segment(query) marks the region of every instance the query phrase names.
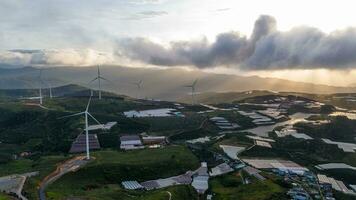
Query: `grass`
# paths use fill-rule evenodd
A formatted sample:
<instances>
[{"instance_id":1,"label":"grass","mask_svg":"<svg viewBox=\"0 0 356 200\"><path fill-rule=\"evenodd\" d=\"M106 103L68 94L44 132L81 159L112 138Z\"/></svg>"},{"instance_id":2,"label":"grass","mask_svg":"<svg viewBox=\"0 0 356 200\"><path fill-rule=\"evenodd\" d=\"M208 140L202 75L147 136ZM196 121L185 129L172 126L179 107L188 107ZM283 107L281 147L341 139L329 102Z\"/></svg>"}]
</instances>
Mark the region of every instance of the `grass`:
<instances>
[{"instance_id":1,"label":"grass","mask_svg":"<svg viewBox=\"0 0 356 200\"><path fill-rule=\"evenodd\" d=\"M5 164L0 164L0 176L4 176L17 173L25 173L31 171L31 167L34 162L32 160L28 159L23 159L19 160L16 160L9 162Z\"/></svg>"},{"instance_id":2,"label":"grass","mask_svg":"<svg viewBox=\"0 0 356 200\"><path fill-rule=\"evenodd\" d=\"M60 199L71 196L85 196L91 199L98 199L96 196L100 197L103 192L110 200L111 194L115 196L120 193L126 193L120 187L111 187L111 185L119 185L121 181L130 180L144 181L172 176L184 173L189 170L197 169L199 165L197 158L185 147L181 146L170 146L163 149L148 149L125 152L109 151L101 151L95 152L91 155L96 158L94 161L85 167L74 173L67 174L50 186L47 191L49 196L53 199ZM105 187L112 188L110 190L105 191Z\"/></svg>"},{"instance_id":3,"label":"grass","mask_svg":"<svg viewBox=\"0 0 356 200\"><path fill-rule=\"evenodd\" d=\"M0 200L15 200L15 198L5 194L1 193L0 194Z\"/></svg>"},{"instance_id":4,"label":"grass","mask_svg":"<svg viewBox=\"0 0 356 200\"><path fill-rule=\"evenodd\" d=\"M114 200L118 199L123 200L166 200L170 197L167 192L168 190L172 195L172 199L178 200L195 199L197 195L192 187L188 186L174 186L158 190L150 191L130 191L122 189L119 185L106 185L104 186L87 191L85 193L81 193L77 194L79 198L80 197L84 198L88 200ZM65 197L61 194L52 192L48 192L48 199L53 200L64 199Z\"/></svg>"},{"instance_id":5,"label":"grass","mask_svg":"<svg viewBox=\"0 0 356 200\"><path fill-rule=\"evenodd\" d=\"M40 172L40 176L44 176L49 173L55 169L56 164L64 160L65 159L70 159L63 156L45 156L35 160L27 159L21 159L12 161L5 164L0 164L0 176L4 176L14 174L30 172L34 171L38 171Z\"/></svg>"},{"instance_id":6,"label":"grass","mask_svg":"<svg viewBox=\"0 0 356 200\"><path fill-rule=\"evenodd\" d=\"M220 177L214 178L210 181L210 185L212 189L212 191L215 195L214 199L221 200L237 199L242 200L261 200L280 199L285 199L285 189L271 180L261 181L253 180L252 183L246 185L242 184L241 178L235 174L229 174Z\"/></svg>"},{"instance_id":7,"label":"grass","mask_svg":"<svg viewBox=\"0 0 356 200\"><path fill-rule=\"evenodd\" d=\"M21 159L12 161L5 164L0 164L0 176L4 176L14 174L18 174L36 171L39 171L39 175L28 179L27 180L24 187L24 195L30 199L37 199L37 187L42 179L51 172L55 170L57 164L68 158L64 156L44 156L35 160L27 159Z\"/></svg>"}]
</instances>

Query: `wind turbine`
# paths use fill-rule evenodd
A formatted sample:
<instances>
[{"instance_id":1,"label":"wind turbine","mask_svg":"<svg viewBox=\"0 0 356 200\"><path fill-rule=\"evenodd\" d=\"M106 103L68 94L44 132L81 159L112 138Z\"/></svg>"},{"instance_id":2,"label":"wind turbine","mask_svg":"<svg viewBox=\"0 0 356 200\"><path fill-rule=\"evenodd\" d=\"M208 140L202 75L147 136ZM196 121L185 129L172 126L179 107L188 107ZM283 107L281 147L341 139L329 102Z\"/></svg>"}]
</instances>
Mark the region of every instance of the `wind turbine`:
<instances>
[{"instance_id":1,"label":"wind turbine","mask_svg":"<svg viewBox=\"0 0 356 200\"><path fill-rule=\"evenodd\" d=\"M54 98L53 97L52 92L52 86L53 85L49 84L49 91L50 99Z\"/></svg>"},{"instance_id":2,"label":"wind turbine","mask_svg":"<svg viewBox=\"0 0 356 200\"><path fill-rule=\"evenodd\" d=\"M86 141L86 159L89 160L90 158L89 142L89 138L88 121L88 117L91 117L94 121L100 125L102 124L96 119L88 112L92 96L90 96L87 106L85 111L78 113L70 115L69 115L59 118L60 119L76 116L83 115L85 116L85 123Z\"/></svg>"},{"instance_id":3,"label":"wind turbine","mask_svg":"<svg viewBox=\"0 0 356 200\"><path fill-rule=\"evenodd\" d=\"M139 80L138 82L135 82L132 84L136 85L138 90L137 99L141 98L140 97L141 88L143 87L143 80Z\"/></svg>"},{"instance_id":4,"label":"wind turbine","mask_svg":"<svg viewBox=\"0 0 356 200\"><path fill-rule=\"evenodd\" d=\"M36 82L38 81L31 81L24 79L21 80L23 81L30 85L32 87L30 88L35 88L36 90L37 86L39 91L38 94L40 96L26 97L21 97L20 99L37 100L39 100L39 104L37 105L42 106L43 101L42 90L42 78L41 80L42 73L42 69L40 69L40 72L38 77L40 81L39 82L40 82L39 87L36 83L36 85L32 84L32 82Z\"/></svg>"},{"instance_id":5,"label":"wind turbine","mask_svg":"<svg viewBox=\"0 0 356 200\"><path fill-rule=\"evenodd\" d=\"M100 98L101 100L101 80L104 80L110 82L110 81L105 78L101 76L100 71L99 65L97 68L97 75L94 79L89 82L89 84L97 80L98 82L99 100Z\"/></svg>"},{"instance_id":6,"label":"wind turbine","mask_svg":"<svg viewBox=\"0 0 356 200\"><path fill-rule=\"evenodd\" d=\"M43 102L42 91L42 82L43 84L42 77L42 69L40 69L39 79L40 81L39 94L39 98L40 104L41 106Z\"/></svg>"},{"instance_id":7,"label":"wind turbine","mask_svg":"<svg viewBox=\"0 0 356 200\"><path fill-rule=\"evenodd\" d=\"M198 79L197 79L190 85L183 86L186 87L191 88L192 101L192 105L196 104L195 103L195 97L194 99L196 89L196 85L198 81Z\"/></svg>"}]
</instances>

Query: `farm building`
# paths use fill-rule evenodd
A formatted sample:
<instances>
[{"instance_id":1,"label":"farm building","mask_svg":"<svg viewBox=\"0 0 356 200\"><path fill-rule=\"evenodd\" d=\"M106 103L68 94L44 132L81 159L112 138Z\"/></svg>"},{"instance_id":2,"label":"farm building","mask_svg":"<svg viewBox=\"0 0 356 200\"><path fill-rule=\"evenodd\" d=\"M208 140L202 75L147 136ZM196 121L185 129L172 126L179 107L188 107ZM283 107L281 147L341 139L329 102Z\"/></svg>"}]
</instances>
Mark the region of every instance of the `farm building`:
<instances>
[{"instance_id":1,"label":"farm building","mask_svg":"<svg viewBox=\"0 0 356 200\"><path fill-rule=\"evenodd\" d=\"M144 147L139 136L137 135L128 135L126 136L121 136L120 139L120 149L129 150L137 149L141 149L144 148Z\"/></svg>"},{"instance_id":2,"label":"farm building","mask_svg":"<svg viewBox=\"0 0 356 200\"><path fill-rule=\"evenodd\" d=\"M161 144L165 144L166 142L166 137L164 136L143 136L142 138L143 144L148 145Z\"/></svg>"}]
</instances>

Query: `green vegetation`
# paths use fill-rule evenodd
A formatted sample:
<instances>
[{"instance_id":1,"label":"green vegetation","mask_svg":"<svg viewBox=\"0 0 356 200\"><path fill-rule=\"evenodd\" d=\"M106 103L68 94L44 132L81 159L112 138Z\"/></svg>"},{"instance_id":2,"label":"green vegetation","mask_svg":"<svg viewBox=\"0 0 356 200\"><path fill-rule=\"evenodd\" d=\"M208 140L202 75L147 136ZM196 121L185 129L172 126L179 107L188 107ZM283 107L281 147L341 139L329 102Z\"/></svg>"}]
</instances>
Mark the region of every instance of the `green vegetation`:
<instances>
[{"instance_id":1,"label":"green vegetation","mask_svg":"<svg viewBox=\"0 0 356 200\"><path fill-rule=\"evenodd\" d=\"M35 171L39 171L40 175L36 177L43 177L51 172L55 169L56 164L61 162L67 159L69 159L69 157L59 156L43 156L41 157L36 159L30 160L32 159L22 159L16 160L9 162L6 164L0 164L0 176L4 176L12 174L31 172Z\"/></svg>"},{"instance_id":2,"label":"green vegetation","mask_svg":"<svg viewBox=\"0 0 356 200\"><path fill-rule=\"evenodd\" d=\"M163 149L148 149L125 152L109 151L101 151L95 152L91 155L96 158L94 161L78 171L74 173L67 174L48 188L48 194L55 197L58 196L72 196L70 195L80 196L85 195L87 191L96 190L108 185L121 183L121 181L130 180L144 181L172 176L182 174L189 170L193 170L199 167L198 159L185 147L181 146L171 146Z\"/></svg>"},{"instance_id":3,"label":"green vegetation","mask_svg":"<svg viewBox=\"0 0 356 200\"><path fill-rule=\"evenodd\" d=\"M12 161L5 164L0 164L0 177L13 174L24 173L30 172L39 171L39 175L31 178L27 179L24 189L24 193L28 199L37 199L38 194L37 187L42 179L53 171L55 170L57 164L69 158L70 157L58 156L43 156L39 158L27 159L21 159Z\"/></svg>"},{"instance_id":4,"label":"green vegetation","mask_svg":"<svg viewBox=\"0 0 356 200\"><path fill-rule=\"evenodd\" d=\"M334 191L334 195L335 199L340 200L355 200L355 196L353 195L348 195L338 191Z\"/></svg>"},{"instance_id":5,"label":"green vegetation","mask_svg":"<svg viewBox=\"0 0 356 200\"><path fill-rule=\"evenodd\" d=\"M334 117L327 117L330 121L330 123L318 125L313 125L309 123L300 123L293 125L301 132L307 134L314 138L326 138L337 141L342 142L355 142L356 132L355 133L356 127L356 120L351 120L344 116L338 116Z\"/></svg>"},{"instance_id":6,"label":"green vegetation","mask_svg":"<svg viewBox=\"0 0 356 200\"><path fill-rule=\"evenodd\" d=\"M185 131L179 134L175 135L171 137L170 138L170 139L175 141L184 140L189 140L198 138L202 137L215 135L214 132L201 128L199 128L199 129L187 131Z\"/></svg>"},{"instance_id":7,"label":"green vegetation","mask_svg":"<svg viewBox=\"0 0 356 200\"><path fill-rule=\"evenodd\" d=\"M356 166L356 154L352 153L345 153L335 145L326 144L320 140L309 140L297 139L289 136L282 138L278 138L275 143L272 144L274 148L270 149L256 146L250 150L242 152L240 156L251 157L276 158L277 157L291 160L296 162L304 166L309 167L323 163L339 162L348 164L352 166Z\"/></svg>"},{"instance_id":8,"label":"green vegetation","mask_svg":"<svg viewBox=\"0 0 356 200\"><path fill-rule=\"evenodd\" d=\"M286 189L275 183L271 180L262 181L258 181L252 178L252 183L246 185L242 183L241 177L236 174L229 174L223 176L214 178L210 180L210 185L212 189L212 192L216 194L214 199L221 200L237 199L246 200L269 200L273 199L277 200L288 199L285 195Z\"/></svg>"},{"instance_id":9,"label":"green vegetation","mask_svg":"<svg viewBox=\"0 0 356 200\"><path fill-rule=\"evenodd\" d=\"M340 180L349 184L356 184L356 171L351 169L328 169L330 170L326 170L320 171L320 173L325 174L338 180Z\"/></svg>"},{"instance_id":10,"label":"green vegetation","mask_svg":"<svg viewBox=\"0 0 356 200\"><path fill-rule=\"evenodd\" d=\"M118 184L113 185L107 185L96 188L92 188L89 190L83 191L79 191L74 194L69 195L74 197L84 198L88 200L118 200L116 199L125 200L166 200L169 198L169 194L166 192L170 192L172 196L172 199L178 200L195 199L197 198L197 194L193 188L189 186L177 186L169 187L164 189L151 191L131 191L122 189ZM47 193L49 200L56 200L63 199L67 196L62 193L57 193L52 191Z\"/></svg>"},{"instance_id":11,"label":"green vegetation","mask_svg":"<svg viewBox=\"0 0 356 200\"><path fill-rule=\"evenodd\" d=\"M143 122L142 123L148 124L148 131L151 132L167 132L178 131L194 129L198 128L204 120L204 117L201 116L196 114L187 114L187 116L185 117L161 117L145 118L135 119L139 122Z\"/></svg>"},{"instance_id":12,"label":"green vegetation","mask_svg":"<svg viewBox=\"0 0 356 200\"><path fill-rule=\"evenodd\" d=\"M8 195L1 193L0 194L0 200L13 200L16 198L11 197Z\"/></svg>"}]
</instances>

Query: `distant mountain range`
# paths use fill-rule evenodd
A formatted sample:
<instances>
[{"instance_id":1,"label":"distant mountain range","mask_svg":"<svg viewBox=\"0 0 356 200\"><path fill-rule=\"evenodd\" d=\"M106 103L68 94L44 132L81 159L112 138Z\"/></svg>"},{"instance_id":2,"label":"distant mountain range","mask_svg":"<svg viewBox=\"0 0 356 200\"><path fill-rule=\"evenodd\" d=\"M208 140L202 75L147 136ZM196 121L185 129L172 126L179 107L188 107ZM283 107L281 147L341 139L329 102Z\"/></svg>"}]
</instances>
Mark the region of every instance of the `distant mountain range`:
<instances>
[{"instance_id":1,"label":"distant mountain range","mask_svg":"<svg viewBox=\"0 0 356 200\"><path fill-rule=\"evenodd\" d=\"M145 98L150 98L166 100L175 100L188 101L189 97L190 89L183 86L191 84L195 79L199 79L195 90L200 93L199 98L212 100L210 98L221 98L234 100L242 95L244 91L261 90L268 93L274 91L287 91L307 93L325 94L338 93L351 93L356 92L356 87L339 87L316 84L297 82L287 80L271 78L263 78L256 76L243 76L209 73L196 70L190 71L175 68L165 69L141 68L134 68L115 66L103 66L101 69L101 75L110 81L102 81L102 88L105 90L134 97ZM42 70L42 87L51 87L73 84L80 85L86 87L97 88L97 83L88 83L95 78L97 71L97 67L52 67ZM39 70L32 67L24 67L20 68L0 68L0 89L38 88L41 83L39 79ZM142 80L143 84L140 91L134 83Z\"/></svg>"}]
</instances>

